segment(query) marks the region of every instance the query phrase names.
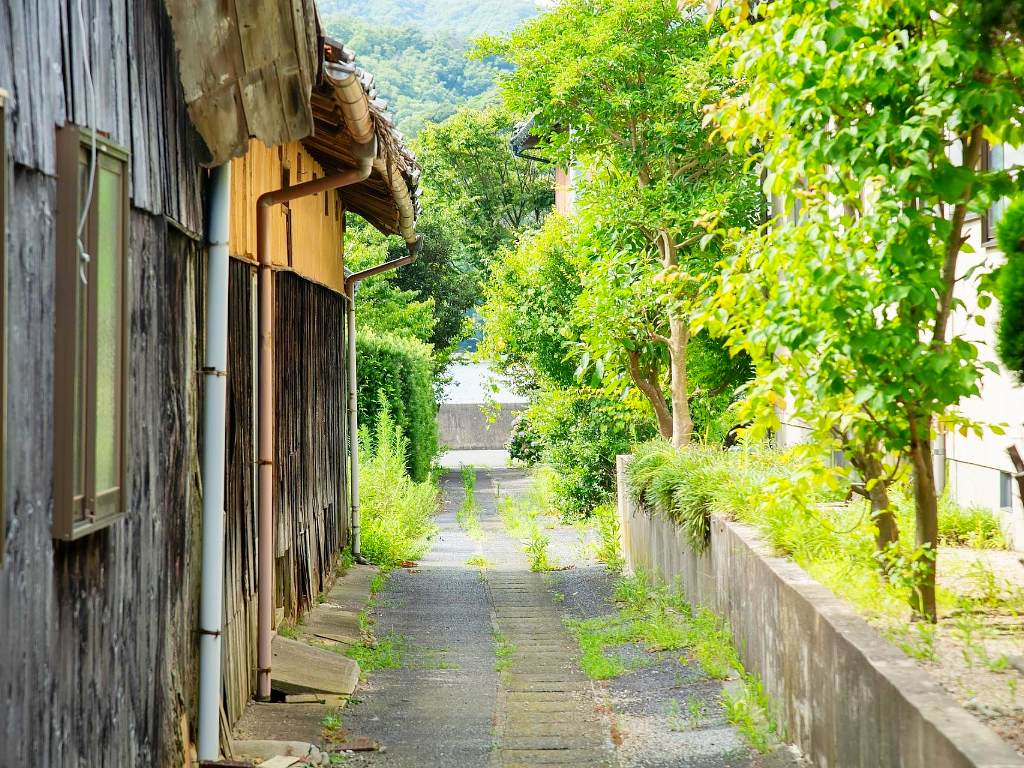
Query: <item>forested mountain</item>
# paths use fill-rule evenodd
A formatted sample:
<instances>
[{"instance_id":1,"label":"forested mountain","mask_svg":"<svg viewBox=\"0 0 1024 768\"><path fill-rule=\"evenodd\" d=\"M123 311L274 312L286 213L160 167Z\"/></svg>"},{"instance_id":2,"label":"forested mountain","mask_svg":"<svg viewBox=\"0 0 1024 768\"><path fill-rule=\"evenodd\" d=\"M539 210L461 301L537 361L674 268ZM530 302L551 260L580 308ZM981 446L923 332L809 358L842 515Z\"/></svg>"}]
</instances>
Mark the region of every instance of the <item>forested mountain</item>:
<instances>
[{"instance_id":1,"label":"forested mountain","mask_svg":"<svg viewBox=\"0 0 1024 768\"><path fill-rule=\"evenodd\" d=\"M492 33L512 31L520 21L537 13L535 0L319 0L318 6L324 18L335 14L355 16L372 25L414 25L428 33L438 31L449 33L462 41L485 32Z\"/></svg>"},{"instance_id":2,"label":"forested mountain","mask_svg":"<svg viewBox=\"0 0 1024 768\"><path fill-rule=\"evenodd\" d=\"M441 121L452 115L458 105L482 106L494 97L493 80L497 65L493 62L470 60L464 56L471 44L447 32L427 33L413 25L375 25L352 16L331 16L324 19L328 34L356 51L359 65L374 75L379 95L388 101L400 130L408 136L414 136L427 121Z\"/></svg>"}]
</instances>

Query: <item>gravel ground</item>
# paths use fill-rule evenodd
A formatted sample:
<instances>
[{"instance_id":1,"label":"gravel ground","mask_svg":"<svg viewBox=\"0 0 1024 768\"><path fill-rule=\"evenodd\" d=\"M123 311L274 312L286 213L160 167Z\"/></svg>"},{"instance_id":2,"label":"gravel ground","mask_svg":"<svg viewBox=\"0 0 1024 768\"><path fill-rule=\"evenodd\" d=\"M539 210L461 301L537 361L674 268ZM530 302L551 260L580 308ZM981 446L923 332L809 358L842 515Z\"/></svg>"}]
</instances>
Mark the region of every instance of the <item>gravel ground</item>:
<instances>
[{"instance_id":1,"label":"gravel ground","mask_svg":"<svg viewBox=\"0 0 1024 768\"><path fill-rule=\"evenodd\" d=\"M728 766L747 766L793 768L802 764L789 748L784 747L771 756L758 756L747 745L741 736L727 721L722 699L723 682L713 679L699 666L675 653L653 652L633 643L606 649L638 668L626 674L600 684L621 768L724 768ZM559 565L572 567L548 573L545 579L552 591L563 596L561 601L566 615L578 619L615 614L613 591L619 575L610 573L591 557L581 559L581 533L577 526L557 525L546 531L552 538L551 549Z\"/></svg>"}]
</instances>

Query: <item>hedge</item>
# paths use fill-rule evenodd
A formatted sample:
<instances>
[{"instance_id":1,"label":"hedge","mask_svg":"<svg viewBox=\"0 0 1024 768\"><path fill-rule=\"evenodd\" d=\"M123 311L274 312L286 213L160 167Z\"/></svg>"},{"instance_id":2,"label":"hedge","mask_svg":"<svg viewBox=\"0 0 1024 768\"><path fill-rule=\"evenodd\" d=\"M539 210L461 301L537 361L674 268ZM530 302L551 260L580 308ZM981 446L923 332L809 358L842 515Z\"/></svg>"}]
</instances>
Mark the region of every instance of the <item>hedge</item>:
<instances>
[{"instance_id":1,"label":"hedge","mask_svg":"<svg viewBox=\"0 0 1024 768\"><path fill-rule=\"evenodd\" d=\"M358 406L360 426L374 432L381 405L381 397L386 399L394 420L409 441L407 463L411 477L418 483L426 479L433 459L438 451L438 441L436 419L437 408L434 392L434 363L430 346L417 340L359 331L356 338L357 358Z\"/></svg>"}]
</instances>

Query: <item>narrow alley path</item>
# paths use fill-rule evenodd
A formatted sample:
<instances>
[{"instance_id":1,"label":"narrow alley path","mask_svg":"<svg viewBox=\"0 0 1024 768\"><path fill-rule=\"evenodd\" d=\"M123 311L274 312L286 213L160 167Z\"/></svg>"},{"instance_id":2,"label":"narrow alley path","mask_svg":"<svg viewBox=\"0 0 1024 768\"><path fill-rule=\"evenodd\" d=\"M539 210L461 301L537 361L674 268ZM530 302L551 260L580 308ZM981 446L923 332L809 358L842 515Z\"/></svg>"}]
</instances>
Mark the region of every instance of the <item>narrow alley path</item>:
<instances>
[{"instance_id":1,"label":"narrow alley path","mask_svg":"<svg viewBox=\"0 0 1024 768\"><path fill-rule=\"evenodd\" d=\"M495 498L527 493L530 477L524 469L477 469L475 497L479 512L479 526L459 526L464 495L459 470L449 471L441 481L446 500L437 521L440 532L430 552L415 567L395 568L370 613L374 633L397 667L371 670L342 716L349 737L364 736L382 744L381 752L357 754L344 764L394 767L509 768L556 765L596 766L748 766L752 755L734 729L719 715L693 727L651 727L652 721L665 721L669 701L685 679L686 693L706 699L705 711L720 711L721 685L681 660L654 658L616 681L591 681L579 668L579 645L566 627L565 616L591 617L615 611L609 601L615 577L596 564L543 574L530 572L519 541L505 533ZM552 556L564 565L579 560L579 532L563 527L550 531Z\"/></svg>"}]
</instances>

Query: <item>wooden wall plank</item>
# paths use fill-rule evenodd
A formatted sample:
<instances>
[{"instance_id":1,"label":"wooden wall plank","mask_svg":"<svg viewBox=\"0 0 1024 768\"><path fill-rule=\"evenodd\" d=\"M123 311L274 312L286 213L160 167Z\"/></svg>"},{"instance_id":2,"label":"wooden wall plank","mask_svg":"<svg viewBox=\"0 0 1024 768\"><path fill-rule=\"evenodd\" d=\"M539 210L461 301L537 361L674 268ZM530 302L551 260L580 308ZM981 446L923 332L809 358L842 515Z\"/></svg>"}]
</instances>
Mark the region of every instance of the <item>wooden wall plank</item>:
<instances>
[{"instance_id":1,"label":"wooden wall plank","mask_svg":"<svg viewBox=\"0 0 1024 768\"><path fill-rule=\"evenodd\" d=\"M232 161L232 204L229 248L232 255L256 263L256 237L255 202L261 194L281 188L284 162L290 166L292 183L296 184L325 176L324 170L298 141L280 148L268 148L260 142L252 140L246 155ZM344 291L343 217L335 213L341 210L341 198L336 190L291 201L293 270L303 277L340 293ZM271 213L272 261L277 266L288 267L287 238L287 225L283 207L277 205Z\"/></svg>"},{"instance_id":2,"label":"wooden wall plank","mask_svg":"<svg viewBox=\"0 0 1024 768\"><path fill-rule=\"evenodd\" d=\"M64 121L65 109L61 64L61 47L59 39L62 3L58 0L5 0L5 13L0 14L0 86L11 94L9 105L9 151L14 161L51 174L55 172L55 146L53 126Z\"/></svg>"}]
</instances>

